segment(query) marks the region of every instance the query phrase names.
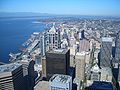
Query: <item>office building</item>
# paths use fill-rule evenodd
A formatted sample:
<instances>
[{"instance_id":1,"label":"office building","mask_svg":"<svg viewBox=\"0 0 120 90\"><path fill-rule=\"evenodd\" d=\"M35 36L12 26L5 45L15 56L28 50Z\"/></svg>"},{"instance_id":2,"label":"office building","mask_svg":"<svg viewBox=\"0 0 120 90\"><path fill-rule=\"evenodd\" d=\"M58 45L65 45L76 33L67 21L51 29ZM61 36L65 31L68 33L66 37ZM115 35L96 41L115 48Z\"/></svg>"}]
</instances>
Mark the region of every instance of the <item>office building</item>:
<instances>
[{"instance_id":1,"label":"office building","mask_svg":"<svg viewBox=\"0 0 120 90\"><path fill-rule=\"evenodd\" d=\"M80 39L79 46L79 52L81 52L86 51L86 52L90 51L90 42L88 40L84 39L82 39L81 41Z\"/></svg>"},{"instance_id":2,"label":"office building","mask_svg":"<svg viewBox=\"0 0 120 90\"><path fill-rule=\"evenodd\" d=\"M40 44L41 56L45 56L46 48L46 33L44 31L40 36Z\"/></svg>"},{"instance_id":3,"label":"office building","mask_svg":"<svg viewBox=\"0 0 120 90\"><path fill-rule=\"evenodd\" d=\"M99 81L93 81L92 84L91 84L84 89L86 90L116 90L113 86L111 82Z\"/></svg>"},{"instance_id":4,"label":"office building","mask_svg":"<svg viewBox=\"0 0 120 90\"><path fill-rule=\"evenodd\" d=\"M84 80L85 74L85 59L86 55L85 52L80 52L82 53L77 52L75 57L76 67L76 78L82 80Z\"/></svg>"},{"instance_id":5,"label":"office building","mask_svg":"<svg viewBox=\"0 0 120 90\"><path fill-rule=\"evenodd\" d=\"M120 61L120 31L119 31L116 38L115 47L115 60Z\"/></svg>"},{"instance_id":6,"label":"office building","mask_svg":"<svg viewBox=\"0 0 120 90\"><path fill-rule=\"evenodd\" d=\"M68 75L56 74L55 74L50 78L49 82L50 86L50 90L72 90L72 77Z\"/></svg>"},{"instance_id":7,"label":"office building","mask_svg":"<svg viewBox=\"0 0 120 90\"><path fill-rule=\"evenodd\" d=\"M68 43L67 39L63 39L61 42L61 48L64 49L68 48Z\"/></svg>"},{"instance_id":8,"label":"office building","mask_svg":"<svg viewBox=\"0 0 120 90\"><path fill-rule=\"evenodd\" d=\"M99 81L100 79L100 75L101 73L99 68L97 64L93 67L92 66L91 72L91 76L90 80L95 81Z\"/></svg>"},{"instance_id":9,"label":"office building","mask_svg":"<svg viewBox=\"0 0 120 90\"><path fill-rule=\"evenodd\" d=\"M69 43L70 47L72 47L76 44L76 40L74 36L74 31L72 30L70 34Z\"/></svg>"},{"instance_id":10,"label":"office building","mask_svg":"<svg viewBox=\"0 0 120 90\"><path fill-rule=\"evenodd\" d=\"M85 38L84 31L83 29L81 32L81 38L84 39Z\"/></svg>"},{"instance_id":11,"label":"office building","mask_svg":"<svg viewBox=\"0 0 120 90\"><path fill-rule=\"evenodd\" d=\"M53 25L51 29L46 31L46 38L45 36L46 40L46 51L53 49L57 49L60 48L60 34L59 30L56 30L55 25L55 23L53 23Z\"/></svg>"},{"instance_id":12,"label":"office building","mask_svg":"<svg viewBox=\"0 0 120 90\"><path fill-rule=\"evenodd\" d=\"M10 63L12 64L1 65L0 68L0 90L26 90L25 87L25 85L23 79L23 72L22 65L20 64L14 63Z\"/></svg>"},{"instance_id":13,"label":"office building","mask_svg":"<svg viewBox=\"0 0 120 90\"><path fill-rule=\"evenodd\" d=\"M113 77L111 68L107 67L105 67L100 70L101 74L100 81L112 82Z\"/></svg>"},{"instance_id":14,"label":"office building","mask_svg":"<svg viewBox=\"0 0 120 90\"><path fill-rule=\"evenodd\" d=\"M33 90L35 83L35 76L34 67L35 61L31 60L21 60L16 62L22 64L23 72L24 80L25 84L26 88L25 86L26 89L24 90Z\"/></svg>"},{"instance_id":15,"label":"office building","mask_svg":"<svg viewBox=\"0 0 120 90\"><path fill-rule=\"evenodd\" d=\"M103 67L111 67L110 61L112 52L112 38L108 37L102 37L101 49L100 58L100 65L101 69Z\"/></svg>"},{"instance_id":16,"label":"office building","mask_svg":"<svg viewBox=\"0 0 120 90\"><path fill-rule=\"evenodd\" d=\"M44 57L42 57L42 76L43 78L46 77L46 58Z\"/></svg>"},{"instance_id":17,"label":"office building","mask_svg":"<svg viewBox=\"0 0 120 90\"><path fill-rule=\"evenodd\" d=\"M46 53L46 72L47 80L49 80L52 76L54 74L65 74L65 75L69 73L70 61L70 50L66 49L56 49L54 50L50 50L47 52Z\"/></svg>"},{"instance_id":18,"label":"office building","mask_svg":"<svg viewBox=\"0 0 120 90\"><path fill-rule=\"evenodd\" d=\"M117 79L120 87L120 30L117 34L116 38L115 47L115 64L117 67L115 68L118 68L118 79Z\"/></svg>"}]
</instances>

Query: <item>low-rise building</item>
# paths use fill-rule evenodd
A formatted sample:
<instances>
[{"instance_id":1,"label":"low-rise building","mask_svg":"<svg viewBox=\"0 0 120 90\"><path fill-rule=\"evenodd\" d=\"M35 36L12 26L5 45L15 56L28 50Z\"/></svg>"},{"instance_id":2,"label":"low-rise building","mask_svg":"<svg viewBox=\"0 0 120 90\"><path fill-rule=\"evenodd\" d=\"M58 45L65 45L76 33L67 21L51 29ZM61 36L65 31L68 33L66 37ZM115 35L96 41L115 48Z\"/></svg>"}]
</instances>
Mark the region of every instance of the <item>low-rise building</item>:
<instances>
[{"instance_id":1,"label":"low-rise building","mask_svg":"<svg viewBox=\"0 0 120 90\"><path fill-rule=\"evenodd\" d=\"M50 90L72 90L72 77L67 75L58 74L54 74L50 79L49 82L50 86Z\"/></svg>"}]
</instances>

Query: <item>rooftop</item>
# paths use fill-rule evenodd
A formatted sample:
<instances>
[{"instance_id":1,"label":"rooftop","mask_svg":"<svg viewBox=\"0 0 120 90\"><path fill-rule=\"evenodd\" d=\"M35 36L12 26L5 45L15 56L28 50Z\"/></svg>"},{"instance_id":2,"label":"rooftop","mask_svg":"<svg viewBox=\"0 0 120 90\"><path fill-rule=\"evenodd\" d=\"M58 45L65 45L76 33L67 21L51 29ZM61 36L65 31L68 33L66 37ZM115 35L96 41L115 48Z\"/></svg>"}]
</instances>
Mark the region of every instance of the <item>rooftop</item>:
<instances>
[{"instance_id":1,"label":"rooftop","mask_svg":"<svg viewBox=\"0 0 120 90\"><path fill-rule=\"evenodd\" d=\"M64 54L69 50L67 49L56 49L52 50L49 50L48 53L55 53L60 54Z\"/></svg>"},{"instance_id":2,"label":"rooftop","mask_svg":"<svg viewBox=\"0 0 120 90\"><path fill-rule=\"evenodd\" d=\"M89 87L90 90L95 90L93 89L98 90L112 90L113 89L112 86L111 82L98 81L94 81L92 85L90 86Z\"/></svg>"},{"instance_id":3,"label":"rooftop","mask_svg":"<svg viewBox=\"0 0 120 90\"><path fill-rule=\"evenodd\" d=\"M50 79L49 82L60 83L64 83L62 84L66 83L70 83L68 82L73 78L71 76L58 74L54 74Z\"/></svg>"},{"instance_id":4,"label":"rooftop","mask_svg":"<svg viewBox=\"0 0 120 90\"><path fill-rule=\"evenodd\" d=\"M112 76L112 72L110 67L102 67L101 71L100 69L101 73L105 74L109 74L107 75Z\"/></svg>"},{"instance_id":5,"label":"rooftop","mask_svg":"<svg viewBox=\"0 0 120 90\"><path fill-rule=\"evenodd\" d=\"M79 46L79 52L85 51L89 51L90 47L90 42L88 40L84 39L82 39L81 41L80 39Z\"/></svg>"},{"instance_id":6,"label":"rooftop","mask_svg":"<svg viewBox=\"0 0 120 90\"><path fill-rule=\"evenodd\" d=\"M7 72L12 72L13 71L20 66L22 65L17 63L16 63L12 63L10 64L0 65L0 73Z\"/></svg>"},{"instance_id":7,"label":"rooftop","mask_svg":"<svg viewBox=\"0 0 120 90\"><path fill-rule=\"evenodd\" d=\"M49 88L49 82L47 81L40 81L35 85L34 90L49 90L50 86Z\"/></svg>"},{"instance_id":8,"label":"rooftop","mask_svg":"<svg viewBox=\"0 0 120 90\"><path fill-rule=\"evenodd\" d=\"M110 37L102 37L102 41L105 42L112 42L112 38Z\"/></svg>"}]
</instances>

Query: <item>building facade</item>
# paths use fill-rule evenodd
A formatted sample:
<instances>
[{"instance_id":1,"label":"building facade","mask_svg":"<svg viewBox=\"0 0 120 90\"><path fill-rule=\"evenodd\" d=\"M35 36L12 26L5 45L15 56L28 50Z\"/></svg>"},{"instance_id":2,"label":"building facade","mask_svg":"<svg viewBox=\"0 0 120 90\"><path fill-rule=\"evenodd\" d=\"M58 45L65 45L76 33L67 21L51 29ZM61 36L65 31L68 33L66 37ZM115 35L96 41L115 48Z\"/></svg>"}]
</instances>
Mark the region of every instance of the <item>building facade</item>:
<instances>
[{"instance_id":1,"label":"building facade","mask_svg":"<svg viewBox=\"0 0 120 90\"><path fill-rule=\"evenodd\" d=\"M100 58L100 65L101 69L103 67L111 67L110 61L112 53L112 38L108 37L102 37L101 49Z\"/></svg>"},{"instance_id":2,"label":"building facade","mask_svg":"<svg viewBox=\"0 0 120 90\"><path fill-rule=\"evenodd\" d=\"M76 78L82 80L84 80L85 74L85 59L86 55L85 52L80 52L82 53L77 52L75 57L76 63Z\"/></svg>"},{"instance_id":3,"label":"building facade","mask_svg":"<svg viewBox=\"0 0 120 90\"><path fill-rule=\"evenodd\" d=\"M118 82L120 87L120 30L117 34L115 45L115 60L118 66L119 73L118 74Z\"/></svg>"},{"instance_id":4,"label":"building facade","mask_svg":"<svg viewBox=\"0 0 120 90\"><path fill-rule=\"evenodd\" d=\"M53 23L53 25L51 29L46 31L46 49L47 51L52 49L56 49L60 48L60 34L59 30L56 30L55 25L55 23Z\"/></svg>"},{"instance_id":5,"label":"building facade","mask_svg":"<svg viewBox=\"0 0 120 90\"><path fill-rule=\"evenodd\" d=\"M45 56L46 46L46 33L44 31L40 36L40 45L41 55L44 56Z\"/></svg>"},{"instance_id":6,"label":"building facade","mask_svg":"<svg viewBox=\"0 0 120 90\"><path fill-rule=\"evenodd\" d=\"M24 82L25 86L25 90L33 90L35 83L35 78L34 67L35 61L33 60L23 60L16 62L22 64L23 72Z\"/></svg>"},{"instance_id":7,"label":"building facade","mask_svg":"<svg viewBox=\"0 0 120 90\"><path fill-rule=\"evenodd\" d=\"M25 87L25 85L23 79L24 79L23 76L23 72L22 65L21 64L13 63L11 64L1 65L0 68L0 90L26 90Z\"/></svg>"},{"instance_id":8,"label":"building facade","mask_svg":"<svg viewBox=\"0 0 120 90\"><path fill-rule=\"evenodd\" d=\"M47 52L46 53L46 72L47 80L49 80L52 76L54 74L65 74L65 75L69 73L70 61L70 50L66 49L57 49L55 50L50 50Z\"/></svg>"}]
</instances>

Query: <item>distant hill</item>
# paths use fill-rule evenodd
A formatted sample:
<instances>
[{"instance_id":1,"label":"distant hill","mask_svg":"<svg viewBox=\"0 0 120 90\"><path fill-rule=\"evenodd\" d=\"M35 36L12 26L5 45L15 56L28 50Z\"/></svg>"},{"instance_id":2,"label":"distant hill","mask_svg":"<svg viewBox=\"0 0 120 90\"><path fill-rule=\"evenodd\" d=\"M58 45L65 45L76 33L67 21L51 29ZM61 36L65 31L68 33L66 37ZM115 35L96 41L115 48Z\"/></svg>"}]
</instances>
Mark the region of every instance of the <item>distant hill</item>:
<instances>
[{"instance_id":1,"label":"distant hill","mask_svg":"<svg viewBox=\"0 0 120 90\"><path fill-rule=\"evenodd\" d=\"M53 14L42 13L38 13L26 12L0 12L0 17L26 17L30 16L28 17L35 16L49 16Z\"/></svg>"},{"instance_id":2,"label":"distant hill","mask_svg":"<svg viewBox=\"0 0 120 90\"><path fill-rule=\"evenodd\" d=\"M84 15L68 15L60 14L62 15L55 14L41 13L25 12L0 12L0 18L4 18L8 17L6 18L13 17L33 17L46 16L51 16L64 17L75 17L73 18L77 17L75 18L80 18L87 19L85 18L90 19L116 19L120 20L120 17L116 16L117 17L113 16L98 16Z\"/></svg>"}]
</instances>

